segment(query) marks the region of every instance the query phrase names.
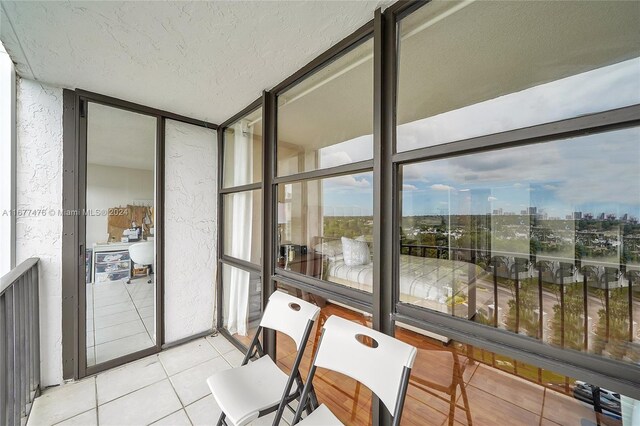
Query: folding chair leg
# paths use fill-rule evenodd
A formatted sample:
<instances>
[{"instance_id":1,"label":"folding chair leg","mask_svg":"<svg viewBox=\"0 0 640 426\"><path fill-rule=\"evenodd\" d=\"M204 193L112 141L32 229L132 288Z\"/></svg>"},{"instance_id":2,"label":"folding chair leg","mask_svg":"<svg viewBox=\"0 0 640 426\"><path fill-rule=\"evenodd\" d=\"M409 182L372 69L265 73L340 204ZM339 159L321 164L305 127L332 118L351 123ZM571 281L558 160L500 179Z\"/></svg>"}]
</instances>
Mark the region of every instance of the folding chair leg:
<instances>
[{"instance_id":1,"label":"folding chair leg","mask_svg":"<svg viewBox=\"0 0 640 426\"><path fill-rule=\"evenodd\" d=\"M319 407L319 403L315 391L315 389L312 384L308 399L309 403L308 410L309 408L311 412ZM307 413L310 414L310 412Z\"/></svg>"},{"instance_id":2,"label":"folding chair leg","mask_svg":"<svg viewBox=\"0 0 640 426\"><path fill-rule=\"evenodd\" d=\"M452 393L450 396L450 402L449 421L449 426L453 426L454 422L456 405L456 390L457 386L454 385L453 390L452 388Z\"/></svg>"},{"instance_id":3,"label":"folding chair leg","mask_svg":"<svg viewBox=\"0 0 640 426\"><path fill-rule=\"evenodd\" d=\"M225 418L225 413L222 413L219 418L218 423L217 421L217 426L224 426L226 425Z\"/></svg>"}]
</instances>

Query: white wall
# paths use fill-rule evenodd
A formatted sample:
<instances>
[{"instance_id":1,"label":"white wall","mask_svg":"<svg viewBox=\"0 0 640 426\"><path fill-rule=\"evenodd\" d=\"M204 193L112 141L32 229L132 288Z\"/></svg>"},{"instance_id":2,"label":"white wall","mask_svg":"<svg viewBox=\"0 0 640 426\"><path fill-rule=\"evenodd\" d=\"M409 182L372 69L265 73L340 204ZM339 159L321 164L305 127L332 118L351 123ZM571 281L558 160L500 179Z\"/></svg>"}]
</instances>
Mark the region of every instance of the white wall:
<instances>
[{"instance_id":1,"label":"white wall","mask_svg":"<svg viewBox=\"0 0 640 426\"><path fill-rule=\"evenodd\" d=\"M128 204L132 204L134 200L154 200L154 172L150 170L144 170L93 164L87 164L87 210L103 210L115 207L124 207ZM86 217L86 245L89 249L97 242L101 243L106 242L108 216L100 215L94 215ZM115 237L119 241L120 235Z\"/></svg>"},{"instance_id":2,"label":"white wall","mask_svg":"<svg viewBox=\"0 0 640 426\"><path fill-rule=\"evenodd\" d=\"M216 131L167 119L165 139L165 296L165 342L169 343L214 328L215 283L217 246L217 172Z\"/></svg>"},{"instance_id":3,"label":"white wall","mask_svg":"<svg viewBox=\"0 0 640 426\"><path fill-rule=\"evenodd\" d=\"M62 371L61 312L62 308L61 253L62 218L58 213L62 206L62 110L62 89L51 87L26 79L19 79L17 86L17 124L16 209L43 209L47 215L18 217L16 223L16 262L19 263L30 257L39 257L40 325L41 387L62 383Z\"/></svg>"},{"instance_id":4,"label":"white wall","mask_svg":"<svg viewBox=\"0 0 640 426\"><path fill-rule=\"evenodd\" d=\"M14 184L15 133L16 85L16 77L13 63L0 42L0 276L9 272L14 266L14 224L15 216L11 214L11 210L15 208L15 200L11 189Z\"/></svg>"},{"instance_id":5,"label":"white wall","mask_svg":"<svg viewBox=\"0 0 640 426\"><path fill-rule=\"evenodd\" d=\"M169 343L214 328L217 220L217 172L216 135L215 131L168 120L166 127L165 226L165 341ZM62 383L62 309L61 252L62 218L58 213L62 208L62 182L63 176L62 89L21 78L17 85L17 120L16 209L44 209L45 215L18 217L16 222L16 263L35 256L40 258L41 383L43 387Z\"/></svg>"}]
</instances>

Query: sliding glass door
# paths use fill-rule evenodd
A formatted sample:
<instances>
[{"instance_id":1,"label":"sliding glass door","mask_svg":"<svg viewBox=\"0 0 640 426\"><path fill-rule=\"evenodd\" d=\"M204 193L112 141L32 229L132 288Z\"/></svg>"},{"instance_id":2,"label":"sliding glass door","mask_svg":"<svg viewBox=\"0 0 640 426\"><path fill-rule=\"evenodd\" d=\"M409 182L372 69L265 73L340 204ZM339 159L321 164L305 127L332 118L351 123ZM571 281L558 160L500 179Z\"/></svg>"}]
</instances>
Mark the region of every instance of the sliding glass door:
<instances>
[{"instance_id":1,"label":"sliding glass door","mask_svg":"<svg viewBox=\"0 0 640 426\"><path fill-rule=\"evenodd\" d=\"M85 326L83 351L85 356L87 372L132 358L132 354L153 350L158 346L157 313L156 305L158 288L156 284L157 260L156 237L157 127L158 117L126 110L86 100L86 157L84 207L80 226L84 231L84 252L82 258L82 268L84 303L84 314L81 320Z\"/></svg>"}]
</instances>

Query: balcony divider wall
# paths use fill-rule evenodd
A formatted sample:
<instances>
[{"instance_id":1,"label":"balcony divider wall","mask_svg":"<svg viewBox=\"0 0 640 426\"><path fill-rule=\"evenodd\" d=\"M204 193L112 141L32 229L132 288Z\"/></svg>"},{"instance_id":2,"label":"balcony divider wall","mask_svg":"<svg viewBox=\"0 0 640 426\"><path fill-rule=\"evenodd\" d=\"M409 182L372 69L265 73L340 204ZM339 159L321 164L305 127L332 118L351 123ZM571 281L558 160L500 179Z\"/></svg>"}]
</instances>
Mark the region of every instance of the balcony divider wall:
<instances>
[{"instance_id":1,"label":"balcony divider wall","mask_svg":"<svg viewBox=\"0 0 640 426\"><path fill-rule=\"evenodd\" d=\"M400 300L399 268L402 185L401 171L403 166L419 162L542 143L553 140L629 128L640 125L640 104L484 135L470 137L442 144L403 151L397 151L396 131L398 87L399 22L430 2L401 0L383 11L377 10L373 19L263 95L260 99L221 126L218 140L222 149L224 127L262 104L263 111L263 147L262 188L263 204L262 262L259 272L262 278L263 306L276 287L276 281L372 314L373 328L394 336L396 321L523 361L538 367L549 369L640 399L640 370L638 366L546 344L525 336L408 304ZM336 177L373 170L373 292L368 293L349 287L332 284L325 280L288 270L275 264L280 248L278 244L278 185ZM373 158L323 169L299 170L292 174L278 175L277 162L279 96L363 43L373 37ZM391 425L386 409L374 397L373 404L373 424ZM275 359L275 334L263 336L267 353ZM222 283L218 276L218 327L222 326ZM249 269L247 265L220 255L219 263ZM222 197L231 190L221 188L219 214L223 214ZM232 339L239 348L244 346ZM223 155L219 155L221 168Z\"/></svg>"}]
</instances>

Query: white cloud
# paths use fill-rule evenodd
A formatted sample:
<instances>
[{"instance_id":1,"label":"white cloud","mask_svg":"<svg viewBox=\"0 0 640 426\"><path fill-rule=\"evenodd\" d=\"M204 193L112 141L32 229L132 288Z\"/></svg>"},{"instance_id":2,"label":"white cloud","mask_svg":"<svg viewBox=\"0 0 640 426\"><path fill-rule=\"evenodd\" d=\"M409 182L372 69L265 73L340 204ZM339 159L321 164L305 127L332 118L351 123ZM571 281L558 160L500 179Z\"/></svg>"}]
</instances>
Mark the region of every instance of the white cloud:
<instances>
[{"instance_id":1,"label":"white cloud","mask_svg":"<svg viewBox=\"0 0 640 426\"><path fill-rule=\"evenodd\" d=\"M364 178L357 178L352 175L346 175L328 179L325 183L327 188L369 188L371 185L370 181Z\"/></svg>"},{"instance_id":2,"label":"white cloud","mask_svg":"<svg viewBox=\"0 0 640 426\"><path fill-rule=\"evenodd\" d=\"M419 189L414 185L408 184L407 184L403 184L402 190L403 189L405 191L414 191Z\"/></svg>"},{"instance_id":3,"label":"white cloud","mask_svg":"<svg viewBox=\"0 0 640 426\"><path fill-rule=\"evenodd\" d=\"M429 187L433 190L438 191L454 191L455 189L455 188L448 185L440 184L434 184Z\"/></svg>"},{"instance_id":4,"label":"white cloud","mask_svg":"<svg viewBox=\"0 0 640 426\"><path fill-rule=\"evenodd\" d=\"M491 202L493 201L497 201L498 199L498 198L491 196L489 196L487 200Z\"/></svg>"}]
</instances>

